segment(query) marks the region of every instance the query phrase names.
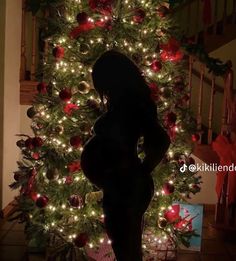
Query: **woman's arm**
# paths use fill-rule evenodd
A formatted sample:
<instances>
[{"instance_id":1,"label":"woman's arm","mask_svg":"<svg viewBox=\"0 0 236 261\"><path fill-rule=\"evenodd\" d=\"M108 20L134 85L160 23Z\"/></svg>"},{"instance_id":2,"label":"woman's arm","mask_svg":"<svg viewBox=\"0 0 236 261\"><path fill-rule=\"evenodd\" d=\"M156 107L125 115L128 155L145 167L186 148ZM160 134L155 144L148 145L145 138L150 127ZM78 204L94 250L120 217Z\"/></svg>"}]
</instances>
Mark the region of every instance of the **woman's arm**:
<instances>
[{"instance_id":1,"label":"woman's arm","mask_svg":"<svg viewBox=\"0 0 236 261\"><path fill-rule=\"evenodd\" d=\"M170 143L170 139L168 135L164 129L160 126L157 119L156 118L152 119L148 117L145 120L145 126L143 126L144 146L145 157L143 161L143 171L148 174L150 174L163 158L169 147Z\"/></svg>"}]
</instances>

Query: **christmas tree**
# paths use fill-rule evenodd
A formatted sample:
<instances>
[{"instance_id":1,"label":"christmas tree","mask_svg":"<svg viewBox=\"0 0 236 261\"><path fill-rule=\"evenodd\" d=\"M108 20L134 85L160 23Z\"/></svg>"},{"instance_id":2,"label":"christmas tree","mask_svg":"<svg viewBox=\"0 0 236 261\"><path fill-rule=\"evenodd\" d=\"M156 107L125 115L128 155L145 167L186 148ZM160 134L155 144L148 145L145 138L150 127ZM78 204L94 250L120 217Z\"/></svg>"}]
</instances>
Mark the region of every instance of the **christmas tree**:
<instances>
[{"instance_id":1,"label":"christmas tree","mask_svg":"<svg viewBox=\"0 0 236 261\"><path fill-rule=\"evenodd\" d=\"M92 66L101 55L108 50L116 50L126 55L140 68L150 88L152 99L156 102L159 121L167 131L171 139L171 145L165 157L152 174L155 184L155 195L145 216L143 248L148 252L153 241L157 244L170 241L174 244L181 242L188 246L188 241L195 232L191 228L191 221L180 217L177 205L172 202L181 201L200 191L200 177L189 171L181 173L179 168L184 164L188 165L195 163L191 155L193 144L199 137L195 132L195 125L189 109L189 97L184 70L184 56L176 23L170 19L170 11L165 1L147 0L84 0L59 0L49 1L43 0L36 4L35 1L28 1L29 8L36 13L38 9L42 10L46 7L49 12L46 19L42 21L41 36L45 41L42 71L38 75L39 83L37 87L38 92L32 105L26 113L32 120L33 137L21 135L21 139L16 143L23 153L23 159L18 163L19 168L14 174L15 182L11 183L11 188L16 189L20 188L20 194L17 198L19 212L16 216L26 223L26 232L32 244L45 246L53 239L60 253L73 253L78 250L81 254L86 255L87 248L95 248L105 240L110 243L104 232L102 205L102 192L87 180L81 169L80 158L85 143L93 134L92 129L94 122L103 112L100 99L93 87L91 78ZM143 157L142 140L138 149L141 158Z\"/></svg>"}]
</instances>

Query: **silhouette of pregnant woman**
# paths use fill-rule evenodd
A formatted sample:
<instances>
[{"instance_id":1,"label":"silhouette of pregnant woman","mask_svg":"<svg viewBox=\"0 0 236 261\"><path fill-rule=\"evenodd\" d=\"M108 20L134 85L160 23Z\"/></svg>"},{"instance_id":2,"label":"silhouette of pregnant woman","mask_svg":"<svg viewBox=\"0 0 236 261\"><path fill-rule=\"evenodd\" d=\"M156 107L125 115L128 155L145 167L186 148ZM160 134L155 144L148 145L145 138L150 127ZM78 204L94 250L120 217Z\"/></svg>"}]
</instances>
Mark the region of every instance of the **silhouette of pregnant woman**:
<instances>
[{"instance_id":1,"label":"silhouette of pregnant woman","mask_svg":"<svg viewBox=\"0 0 236 261\"><path fill-rule=\"evenodd\" d=\"M103 190L103 208L105 216L105 224L107 233L112 242L112 247L118 261L142 261L142 222L143 216L152 198L154 191L154 186L152 178L150 174L157 164L161 161L169 146L170 142L169 137L158 123L157 118L156 107L150 96L150 91L141 73L135 64L123 54L115 51L108 51L101 56L96 62L94 66L92 75L94 86L103 101L107 99L107 112L102 115L95 123L94 128L94 135L85 145L81 158L81 165L84 173L91 182ZM144 146L145 157L142 162L137 154L137 147L138 141L142 136L144 139Z\"/></svg>"}]
</instances>

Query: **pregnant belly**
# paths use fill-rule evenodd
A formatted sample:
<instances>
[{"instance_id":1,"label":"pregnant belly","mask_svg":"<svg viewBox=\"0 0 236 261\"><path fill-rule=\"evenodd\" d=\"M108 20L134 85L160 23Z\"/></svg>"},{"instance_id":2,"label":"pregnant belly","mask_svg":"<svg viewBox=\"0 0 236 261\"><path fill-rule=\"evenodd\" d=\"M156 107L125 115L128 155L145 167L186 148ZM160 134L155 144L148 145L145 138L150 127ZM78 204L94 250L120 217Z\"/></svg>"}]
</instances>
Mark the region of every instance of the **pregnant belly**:
<instances>
[{"instance_id":1,"label":"pregnant belly","mask_svg":"<svg viewBox=\"0 0 236 261\"><path fill-rule=\"evenodd\" d=\"M119 163L119 158L120 156L117 147L106 141L96 136L94 136L89 140L85 146L81 156L81 166L83 171L85 175L91 182L100 187L102 186L103 182L111 172L118 167Z\"/></svg>"},{"instance_id":2,"label":"pregnant belly","mask_svg":"<svg viewBox=\"0 0 236 261\"><path fill-rule=\"evenodd\" d=\"M111 175L122 174L122 169L129 168L136 162L139 161L137 157L133 156L133 154L124 149L120 144L109 140L106 140L97 136L94 136L87 142L82 153L81 158L81 166L84 173L87 178L93 183L99 187L103 187L104 181L108 179Z\"/></svg>"}]
</instances>

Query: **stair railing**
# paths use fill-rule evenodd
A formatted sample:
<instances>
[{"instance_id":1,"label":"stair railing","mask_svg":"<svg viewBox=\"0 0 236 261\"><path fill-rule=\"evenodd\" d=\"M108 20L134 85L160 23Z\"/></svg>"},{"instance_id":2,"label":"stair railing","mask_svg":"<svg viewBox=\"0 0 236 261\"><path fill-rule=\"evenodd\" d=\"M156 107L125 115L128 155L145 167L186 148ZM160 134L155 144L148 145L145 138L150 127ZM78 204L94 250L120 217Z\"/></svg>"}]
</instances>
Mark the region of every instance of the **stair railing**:
<instances>
[{"instance_id":1,"label":"stair railing","mask_svg":"<svg viewBox=\"0 0 236 261\"><path fill-rule=\"evenodd\" d=\"M222 76L223 80L223 87L219 86L215 81L221 76L217 76L211 73L209 79L205 75L206 72L204 64L199 64L200 72L194 70L194 64L200 62L190 55L189 60L189 88L191 92L194 87L192 83L196 84L198 79L198 92L196 116L198 133L200 138L198 144L203 144L203 136L207 137L207 144L211 145L213 138L213 124L216 119L221 122L220 130L216 135L220 134L226 136L228 141L228 145L225 142L221 149L224 150L224 146L229 146L227 155L221 155L219 145L217 145L217 153L220 158L220 164L225 164L221 162L229 162L226 164L236 164L235 159L232 155L235 153L235 149L231 144L236 142L236 94L233 87L234 79L234 72L230 66L224 75ZM219 172L216 179L220 179L223 177L222 186L217 193L218 197L215 210L215 221L213 226L224 231L235 231L236 223L236 206L229 201L232 200L232 195L230 196L236 180L232 178L235 174L235 171L228 170L223 173ZM204 134L202 118L203 108L202 109L204 99L208 99L208 124ZM216 108L215 103L215 97L217 93L221 95L221 103ZM192 94L191 98L190 107L192 108L191 103L192 105L197 96ZM210 97L205 97L205 92L206 88L210 89ZM219 113L218 119L213 116L216 109ZM208 153L212 153L212 147L208 145ZM226 161L225 157L229 157L230 161ZM192 80L195 75L195 81ZM227 64L232 65L229 61ZM218 138L216 142L219 142ZM218 164L219 162L213 162ZM217 180L218 185L220 184Z\"/></svg>"},{"instance_id":2,"label":"stair railing","mask_svg":"<svg viewBox=\"0 0 236 261\"><path fill-rule=\"evenodd\" d=\"M224 29L226 24L235 24L236 20L236 0L190 0L185 2L177 7L173 8L172 12L174 16L179 22L183 32L183 34L190 38L195 42L204 43L204 39L206 34L220 35L224 33Z\"/></svg>"},{"instance_id":3,"label":"stair railing","mask_svg":"<svg viewBox=\"0 0 236 261\"><path fill-rule=\"evenodd\" d=\"M226 125L229 124L228 119L229 110L227 109L228 104L226 101L229 97L227 89L230 84L231 88L231 92L233 93L233 81L231 76L229 79L230 72L233 70L229 70L223 77L223 82L220 75L219 77L213 73L207 74L206 69L206 65L202 63L195 57L189 55L188 72L188 86L190 94L190 98L189 105L192 110L194 110L193 105L197 103L195 110L195 116L197 124L197 130L199 137L198 145L204 143L211 144L213 139L213 134L217 135L224 130ZM213 128L215 121L221 121L221 126L220 130L215 129ZM219 104L219 98L218 100L218 104L216 104L216 93L221 97L221 104ZM220 78L223 83L223 87L216 83ZM214 117L215 114L222 115L221 117ZM195 95L192 95L193 89L195 87ZM196 71L195 67L201 68ZM206 91L208 92L208 96L205 95ZM203 121L203 116L205 116L205 121ZM206 114L203 113L207 113L207 121L206 118ZM204 110L202 109L205 104ZM203 136L204 138L205 141L203 141Z\"/></svg>"},{"instance_id":4,"label":"stair railing","mask_svg":"<svg viewBox=\"0 0 236 261\"><path fill-rule=\"evenodd\" d=\"M22 0L22 20L21 43L21 55L20 78L21 90L20 101L21 105L31 104L33 97L36 93L36 88L37 84L36 77L37 65L38 67L40 61L39 52L40 54L38 42L39 43L40 32L39 21L40 16L37 16L27 9L26 0ZM40 13L40 15L45 17L48 16L48 12L46 10L44 13ZM45 40L45 46L44 51L46 56L47 48L47 43Z\"/></svg>"}]
</instances>

